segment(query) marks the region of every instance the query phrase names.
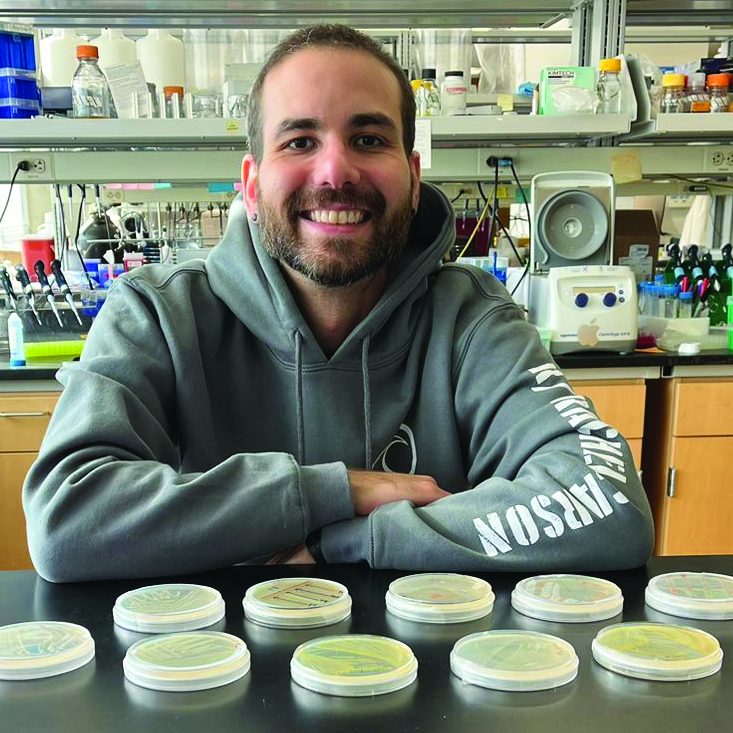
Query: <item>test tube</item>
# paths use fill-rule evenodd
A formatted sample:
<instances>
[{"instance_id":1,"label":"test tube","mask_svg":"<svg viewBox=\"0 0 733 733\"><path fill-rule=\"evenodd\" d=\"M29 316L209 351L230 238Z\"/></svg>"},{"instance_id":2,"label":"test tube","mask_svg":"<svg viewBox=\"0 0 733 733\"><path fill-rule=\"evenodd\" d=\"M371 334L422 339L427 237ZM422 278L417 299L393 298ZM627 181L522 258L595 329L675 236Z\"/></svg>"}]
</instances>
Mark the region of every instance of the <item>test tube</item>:
<instances>
[{"instance_id":1,"label":"test tube","mask_svg":"<svg viewBox=\"0 0 733 733\"><path fill-rule=\"evenodd\" d=\"M679 296L678 315L679 318L692 318L693 293L690 291L686 292L680 292Z\"/></svg>"}]
</instances>

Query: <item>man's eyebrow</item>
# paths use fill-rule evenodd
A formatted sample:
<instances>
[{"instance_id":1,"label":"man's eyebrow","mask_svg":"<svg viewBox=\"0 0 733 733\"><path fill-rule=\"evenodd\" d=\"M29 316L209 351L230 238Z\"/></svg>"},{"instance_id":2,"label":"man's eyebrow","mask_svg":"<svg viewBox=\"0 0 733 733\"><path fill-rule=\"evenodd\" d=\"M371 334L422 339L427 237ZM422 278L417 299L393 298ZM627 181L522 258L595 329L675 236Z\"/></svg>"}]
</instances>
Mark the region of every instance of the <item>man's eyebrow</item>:
<instances>
[{"instance_id":1,"label":"man's eyebrow","mask_svg":"<svg viewBox=\"0 0 733 733\"><path fill-rule=\"evenodd\" d=\"M297 130L317 130L321 128L321 124L316 118L287 118L279 123L275 134L278 136Z\"/></svg>"},{"instance_id":2,"label":"man's eyebrow","mask_svg":"<svg viewBox=\"0 0 733 733\"><path fill-rule=\"evenodd\" d=\"M373 126L385 127L397 132L398 130L397 125L391 117L381 113L359 113L352 116L349 121L350 126L359 128Z\"/></svg>"}]
</instances>

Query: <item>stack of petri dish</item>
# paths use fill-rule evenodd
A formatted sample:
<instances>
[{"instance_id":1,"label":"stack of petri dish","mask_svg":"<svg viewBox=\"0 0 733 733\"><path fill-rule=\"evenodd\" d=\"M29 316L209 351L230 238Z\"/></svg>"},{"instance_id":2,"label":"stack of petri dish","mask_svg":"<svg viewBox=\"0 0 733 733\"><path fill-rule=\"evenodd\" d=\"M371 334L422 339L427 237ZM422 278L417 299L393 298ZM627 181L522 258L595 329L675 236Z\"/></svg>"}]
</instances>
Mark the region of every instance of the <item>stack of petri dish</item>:
<instances>
[{"instance_id":1,"label":"stack of petri dish","mask_svg":"<svg viewBox=\"0 0 733 733\"><path fill-rule=\"evenodd\" d=\"M574 623L590 622L604 620L620 614L623 607L623 598L620 588L610 581L588 576L568 574L554 574L531 577L520 581L512 592L511 599L513 608L524 615L547 621Z\"/></svg>"},{"instance_id":2,"label":"stack of petri dish","mask_svg":"<svg viewBox=\"0 0 733 733\"><path fill-rule=\"evenodd\" d=\"M201 585L177 583L147 586L130 591L117 598L113 610L114 623L129 630L146 633L171 633L196 630L209 626L221 620L225 614L225 605L220 593L215 589Z\"/></svg>"},{"instance_id":3,"label":"stack of petri dish","mask_svg":"<svg viewBox=\"0 0 733 733\"><path fill-rule=\"evenodd\" d=\"M569 683L577 676L579 661L574 649L568 642L551 635L528 631L497 630L470 634L457 641L450 655L451 671L465 683L502 691L537 691L555 688Z\"/></svg>"},{"instance_id":4,"label":"stack of petri dish","mask_svg":"<svg viewBox=\"0 0 733 733\"><path fill-rule=\"evenodd\" d=\"M495 598L490 584L476 577L449 573L425 573L406 576L393 581L390 585L385 598L388 611L398 617L418 622L439 624L463 622L479 619L491 613Z\"/></svg>"},{"instance_id":5,"label":"stack of petri dish","mask_svg":"<svg viewBox=\"0 0 733 733\"><path fill-rule=\"evenodd\" d=\"M87 628L71 623L52 621L35 621L9 625L0 627L0 680L28 680L46 678L75 670L89 663L95 657L95 644Z\"/></svg>"},{"instance_id":6,"label":"stack of petri dish","mask_svg":"<svg viewBox=\"0 0 733 733\"><path fill-rule=\"evenodd\" d=\"M713 620L726 620L733 619L733 577L721 574L698 572L675 572L656 576L649 581L645 593L645 600L648 605L657 610L670 615L689 618Z\"/></svg>"},{"instance_id":7,"label":"stack of petri dish","mask_svg":"<svg viewBox=\"0 0 733 733\"><path fill-rule=\"evenodd\" d=\"M262 582L247 589L243 602L244 613L247 619L265 626L294 629L318 627L334 624L348 617L351 611L352 600L346 587L334 581L315 578L285 578Z\"/></svg>"},{"instance_id":8,"label":"stack of petri dish","mask_svg":"<svg viewBox=\"0 0 733 733\"><path fill-rule=\"evenodd\" d=\"M186 692L210 689L231 683L246 675L250 668L250 653L244 641L230 634L212 631L194 631L162 635L138 641L129 648L123 661L124 674L129 681L141 687L168 692Z\"/></svg>"},{"instance_id":9,"label":"stack of petri dish","mask_svg":"<svg viewBox=\"0 0 733 733\"><path fill-rule=\"evenodd\" d=\"M372 696L394 692L412 684L417 676L417 661L411 649L402 642L383 636L353 634L323 637L309 641L297 647L291 660L291 676L296 683L315 692L337 696L356 697Z\"/></svg>"},{"instance_id":10,"label":"stack of petri dish","mask_svg":"<svg viewBox=\"0 0 733 733\"><path fill-rule=\"evenodd\" d=\"M611 625L601 630L592 642L593 658L602 666L621 675L647 680L664 681L689 681L715 674L721 667L723 654L717 639L704 631L687 626L642 622L631 622Z\"/></svg>"}]
</instances>

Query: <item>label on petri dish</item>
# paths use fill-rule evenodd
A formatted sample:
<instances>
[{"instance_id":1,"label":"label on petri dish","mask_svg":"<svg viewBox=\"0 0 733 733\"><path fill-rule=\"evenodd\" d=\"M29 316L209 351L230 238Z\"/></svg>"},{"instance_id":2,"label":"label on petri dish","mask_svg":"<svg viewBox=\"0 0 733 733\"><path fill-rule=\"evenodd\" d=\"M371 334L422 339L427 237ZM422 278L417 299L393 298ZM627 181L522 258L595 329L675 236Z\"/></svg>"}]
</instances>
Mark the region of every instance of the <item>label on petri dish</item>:
<instances>
[{"instance_id":1,"label":"label on petri dish","mask_svg":"<svg viewBox=\"0 0 733 733\"><path fill-rule=\"evenodd\" d=\"M715 638L694 628L662 624L638 624L628 623L609 627L598 634L598 641L608 650L643 660L647 659L656 662L682 662L698 660L715 654L720 646Z\"/></svg>"},{"instance_id":2,"label":"label on petri dish","mask_svg":"<svg viewBox=\"0 0 733 733\"><path fill-rule=\"evenodd\" d=\"M216 602L220 596L217 592L205 586L178 584L154 585L132 591L122 596L118 601L120 606L128 612L140 614L159 615L169 615L198 610Z\"/></svg>"},{"instance_id":3,"label":"label on petri dish","mask_svg":"<svg viewBox=\"0 0 733 733\"><path fill-rule=\"evenodd\" d=\"M140 642L130 650L137 661L158 667L173 669L185 669L206 667L226 662L241 651L244 646L242 641L227 634L221 634L214 632L189 632L158 637Z\"/></svg>"},{"instance_id":4,"label":"label on petri dish","mask_svg":"<svg viewBox=\"0 0 733 733\"><path fill-rule=\"evenodd\" d=\"M411 663L413 655L410 649L400 642L384 637L363 635L328 637L317 639L302 645L295 653L296 660L303 666L322 674L334 677L360 677L391 673Z\"/></svg>"},{"instance_id":5,"label":"label on petri dish","mask_svg":"<svg viewBox=\"0 0 733 733\"><path fill-rule=\"evenodd\" d=\"M319 579L299 579L290 578L264 582L250 589L250 595L253 600L274 608L289 609L302 609L317 608L337 602L344 598L346 594L344 588L339 584Z\"/></svg>"},{"instance_id":6,"label":"label on petri dish","mask_svg":"<svg viewBox=\"0 0 733 733\"><path fill-rule=\"evenodd\" d=\"M678 597L700 600L733 600L733 577L719 574L701 573L681 573L671 573L655 579L656 590Z\"/></svg>"},{"instance_id":7,"label":"label on petri dish","mask_svg":"<svg viewBox=\"0 0 733 733\"><path fill-rule=\"evenodd\" d=\"M453 604L482 600L491 592L491 588L485 581L469 576L446 573L427 573L408 576L394 581L390 586L391 593L415 601L433 604Z\"/></svg>"},{"instance_id":8,"label":"label on petri dish","mask_svg":"<svg viewBox=\"0 0 733 733\"><path fill-rule=\"evenodd\" d=\"M618 589L611 584L602 580L586 576L572 575L548 575L529 578L521 583L523 591L537 599L562 604L587 604L605 600L618 594Z\"/></svg>"}]
</instances>

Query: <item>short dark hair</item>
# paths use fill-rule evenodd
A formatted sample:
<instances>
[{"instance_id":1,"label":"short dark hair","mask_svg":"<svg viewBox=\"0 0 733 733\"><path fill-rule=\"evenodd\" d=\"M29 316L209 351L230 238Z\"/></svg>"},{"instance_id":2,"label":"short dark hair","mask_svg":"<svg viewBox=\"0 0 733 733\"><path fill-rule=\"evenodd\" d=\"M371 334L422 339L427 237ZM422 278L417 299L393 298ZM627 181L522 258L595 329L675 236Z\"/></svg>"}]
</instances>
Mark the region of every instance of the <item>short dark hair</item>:
<instances>
[{"instance_id":1,"label":"short dark hair","mask_svg":"<svg viewBox=\"0 0 733 733\"><path fill-rule=\"evenodd\" d=\"M333 24L321 24L303 28L293 33L281 41L272 52L257 77L250 91L247 112L247 131L250 151L259 164L263 154L262 117L262 91L267 74L287 57L302 49L311 48L332 48L362 51L372 56L385 65L397 80L401 96L401 112L403 131L403 143L407 157L411 154L414 146L416 106L411 86L403 70L390 55L384 52L379 43L370 37L348 26Z\"/></svg>"}]
</instances>

